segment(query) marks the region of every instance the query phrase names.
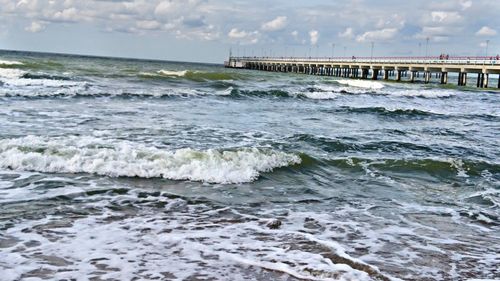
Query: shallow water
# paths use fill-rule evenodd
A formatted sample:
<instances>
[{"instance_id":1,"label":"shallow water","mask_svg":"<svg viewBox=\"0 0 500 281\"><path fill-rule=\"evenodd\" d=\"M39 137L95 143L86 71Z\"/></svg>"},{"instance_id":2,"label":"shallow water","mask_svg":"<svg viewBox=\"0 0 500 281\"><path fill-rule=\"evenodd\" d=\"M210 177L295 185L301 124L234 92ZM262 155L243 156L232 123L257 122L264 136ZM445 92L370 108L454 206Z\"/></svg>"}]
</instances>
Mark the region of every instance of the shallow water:
<instances>
[{"instance_id":1,"label":"shallow water","mask_svg":"<svg viewBox=\"0 0 500 281\"><path fill-rule=\"evenodd\" d=\"M469 278L500 278L500 92L450 86L398 83L226 69L213 65L53 55L1 51L0 60L0 267L5 280L74 278L104 280L156 279L173 280L399 280L465 280Z\"/></svg>"}]
</instances>

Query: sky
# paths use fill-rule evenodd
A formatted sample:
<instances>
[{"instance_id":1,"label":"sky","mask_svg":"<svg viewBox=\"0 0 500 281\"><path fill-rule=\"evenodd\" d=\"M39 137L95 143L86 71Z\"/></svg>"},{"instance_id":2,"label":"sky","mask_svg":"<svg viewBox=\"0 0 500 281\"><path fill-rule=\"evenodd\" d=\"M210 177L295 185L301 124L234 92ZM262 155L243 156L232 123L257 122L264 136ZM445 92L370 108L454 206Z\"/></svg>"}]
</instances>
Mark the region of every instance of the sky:
<instances>
[{"instance_id":1,"label":"sky","mask_svg":"<svg viewBox=\"0 0 500 281\"><path fill-rule=\"evenodd\" d=\"M373 49L373 56L417 56L447 54L451 56L496 56L500 51L500 0L355 0L351 1L319 0L133 0L0 0L0 49L20 50L185 61L221 63L227 58L231 49L233 55L245 56L371 56Z\"/></svg>"}]
</instances>

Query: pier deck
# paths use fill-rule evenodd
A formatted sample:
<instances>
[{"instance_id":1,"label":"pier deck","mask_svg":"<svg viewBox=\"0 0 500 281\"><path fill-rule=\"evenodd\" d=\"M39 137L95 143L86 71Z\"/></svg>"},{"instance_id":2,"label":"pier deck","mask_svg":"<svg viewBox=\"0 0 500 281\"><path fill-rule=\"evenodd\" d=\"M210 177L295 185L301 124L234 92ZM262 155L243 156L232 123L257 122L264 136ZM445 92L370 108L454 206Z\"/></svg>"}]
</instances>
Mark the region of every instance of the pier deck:
<instances>
[{"instance_id":1,"label":"pier deck","mask_svg":"<svg viewBox=\"0 0 500 281\"><path fill-rule=\"evenodd\" d=\"M313 75L368 79L376 80L381 79L388 80L391 76L397 81L401 81L403 77L408 77L408 81L413 82L422 74L425 83L429 83L433 75L437 78L441 84L448 84L448 73L456 73L458 77L457 82L459 86L467 86L468 74L477 74L476 87L487 88L491 75L500 75L500 59L496 57L451 57L445 58L423 57L407 57L347 58L307 58L285 57L230 57L225 66L231 68L240 68L267 71L302 73ZM500 76L496 87L500 88Z\"/></svg>"}]
</instances>

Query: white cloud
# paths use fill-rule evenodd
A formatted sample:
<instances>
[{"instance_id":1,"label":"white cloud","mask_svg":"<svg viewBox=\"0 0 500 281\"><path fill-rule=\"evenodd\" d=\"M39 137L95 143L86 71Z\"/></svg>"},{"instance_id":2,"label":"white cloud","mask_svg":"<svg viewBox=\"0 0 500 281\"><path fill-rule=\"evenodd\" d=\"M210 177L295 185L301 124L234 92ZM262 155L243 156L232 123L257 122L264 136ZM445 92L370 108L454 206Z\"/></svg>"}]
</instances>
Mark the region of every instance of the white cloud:
<instances>
[{"instance_id":1,"label":"white cloud","mask_svg":"<svg viewBox=\"0 0 500 281\"><path fill-rule=\"evenodd\" d=\"M476 32L475 35L480 36L495 36L497 33L497 31L487 26L484 26Z\"/></svg>"},{"instance_id":2,"label":"white cloud","mask_svg":"<svg viewBox=\"0 0 500 281\"><path fill-rule=\"evenodd\" d=\"M458 12L454 11L449 12L443 11L433 11L432 10L431 15L432 22L440 24L454 24L462 21L463 18Z\"/></svg>"},{"instance_id":3,"label":"white cloud","mask_svg":"<svg viewBox=\"0 0 500 281\"><path fill-rule=\"evenodd\" d=\"M356 41L360 42L375 41L381 41L388 40L394 38L397 34L399 29L395 28L385 28L385 29L369 31L366 32L361 35L357 36Z\"/></svg>"},{"instance_id":4,"label":"white cloud","mask_svg":"<svg viewBox=\"0 0 500 281\"><path fill-rule=\"evenodd\" d=\"M20 0L16 5L16 7L21 8L25 8L31 10L36 10L38 7L38 1L36 0Z\"/></svg>"},{"instance_id":5,"label":"white cloud","mask_svg":"<svg viewBox=\"0 0 500 281\"><path fill-rule=\"evenodd\" d=\"M72 7L73 8L68 8L61 11L58 11L54 13L51 19L54 20L63 21L74 22L79 20L80 19L79 16L78 11L76 8Z\"/></svg>"},{"instance_id":6,"label":"white cloud","mask_svg":"<svg viewBox=\"0 0 500 281\"><path fill-rule=\"evenodd\" d=\"M45 24L43 22L39 21L33 21L30 25L25 28L25 30L29 32L36 33L41 31L45 29Z\"/></svg>"},{"instance_id":7,"label":"white cloud","mask_svg":"<svg viewBox=\"0 0 500 281\"><path fill-rule=\"evenodd\" d=\"M355 36L354 35L353 28L349 27L344 30L344 31L339 33L338 36L342 38L351 39Z\"/></svg>"},{"instance_id":8,"label":"white cloud","mask_svg":"<svg viewBox=\"0 0 500 281\"><path fill-rule=\"evenodd\" d=\"M311 30L310 32L309 30L310 41L311 45L316 45L318 42L320 36L318 31L316 30Z\"/></svg>"},{"instance_id":9,"label":"white cloud","mask_svg":"<svg viewBox=\"0 0 500 281\"><path fill-rule=\"evenodd\" d=\"M233 28L229 31L228 36L229 38L234 40L238 40L239 43L244 44L253 44L258 43L260 34L258 31L249 32L235 28Z\"/></svg>"},{"instance_id":10,"label":"white cloud","mask_svg":"<svg viewBox=\"0 0 500 281\"><path fill-rule=\"evenodd\" d=\"M278 17L270 21L263 24L262 23L261 29L264 31L276 31L281 30L285 28L287 24L287 17L285 16L278 16Z\"/></svg>"},{"instance_id":11,"label":"white cloud","mask_svg":"<svg viewBox=\"0 0 500 281\"><path fill-rule=\"evenodd\" d=\"M228 37L235 39L239 39L244 38L249 35L248 34L246 31L241 30L241 31L236 28L232 28L228 34Z\"/></svg>"},{"instance_id":12,"label":"white cloud","mask_svg":"<svg viewBox=\"0 0 500 281\"><path fill-rule=\"evenodd\" d=\"M145 20L141 21L138 21L137 20L136 25L139 29L148 30L156 30L160 28L161 26L162 25L158 22L153 20Z\"/></svg>"},{"instance_id":13,"label":"white cloud","mask_svg":"<svg viewBox=\"0 0 500 281\"><path fill-rule=\"evenodd\" d=\"M462 5L462 10L466 10L470 8L472 5L472 1L468 0L461 0L460 3L461 7Z\"/></svg>"},{"instance_id":14,"label":"white cloud","mask_svg":"<svg viewBox=\"0 0 500 281\"><path fill-rule=\"evenodd\" d=\"M159 16L163 16L167 15L175 10L175 4L171 1L161 1L156 7L154 11L155 14Z\"/></svg>"}]
</instances>

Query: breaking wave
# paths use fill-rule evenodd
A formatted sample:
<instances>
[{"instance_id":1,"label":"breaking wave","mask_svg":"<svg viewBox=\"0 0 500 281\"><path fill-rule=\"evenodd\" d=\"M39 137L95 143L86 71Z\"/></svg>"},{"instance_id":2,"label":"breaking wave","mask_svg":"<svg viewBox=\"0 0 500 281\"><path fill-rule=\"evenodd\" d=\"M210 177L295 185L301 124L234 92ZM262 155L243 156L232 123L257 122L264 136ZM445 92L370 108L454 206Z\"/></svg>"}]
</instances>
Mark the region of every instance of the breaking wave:
<instances>
[{"instance_id":1,"label":"breaking wave","mask_svg":"<svg viewBox=\"0 0 500 281\"><path fill-rule=\"evenodd\" d=\"M13 66L18 66L23 65L23 63L18 61L14 61L0 60L0 67L3 67L8 66L6 67Z\"/></svg>"},{"instance_id":2,"label":"breaking wave","mask_svg":"<svg viewBox=\"0 0 500 281\"><path fill-rule=\"evenodd\" d=\"M339 80L335 81L338 82L340 84L356 87L368 89L377 90L381 89L385 87L384 84L383 84L379 82L363 80L357 80L351 79L353 80Z\"/></svg>"},{"instance_id":3,"label":"breaking wave","mask_svg":"<svg viewBox=\"0 0 500 281\"><path fill-rule=\"evenodd\" d=\"M179 71L167 70L160 70L156 72L142 72L138 75L143 78L151 78L155 79L170 78L182 78L198 82L209 81L241 80L243 78L240 74L227 72L209 72L201 71L183 70Z\"/></svg>"},{"instance_id":4,"label":"breaking wave","mask_svg":"<svg viewBox=\"0 0 500 281\"><path fill-rule=\"evenodd\" d=\"M26 137L0 140L0 167L16 170L32 171L54 173L87 173L115 177L163 178L174 180L187 180L225 184L250 182L254 181L264 172L269 172L276 168L298 164L302 161L299 156L269 149L249 148L243 148L228 150L209 149L205 150L196 150L188 148L171 151L126 141L107 140L90 137L52 137L28 136Z\"/></svg>"}]
</instances>

